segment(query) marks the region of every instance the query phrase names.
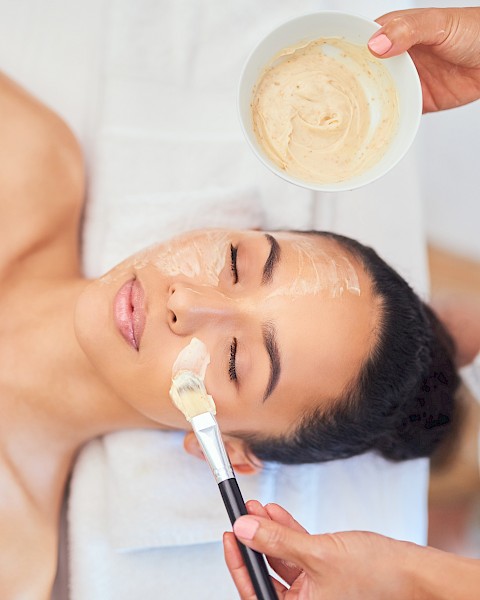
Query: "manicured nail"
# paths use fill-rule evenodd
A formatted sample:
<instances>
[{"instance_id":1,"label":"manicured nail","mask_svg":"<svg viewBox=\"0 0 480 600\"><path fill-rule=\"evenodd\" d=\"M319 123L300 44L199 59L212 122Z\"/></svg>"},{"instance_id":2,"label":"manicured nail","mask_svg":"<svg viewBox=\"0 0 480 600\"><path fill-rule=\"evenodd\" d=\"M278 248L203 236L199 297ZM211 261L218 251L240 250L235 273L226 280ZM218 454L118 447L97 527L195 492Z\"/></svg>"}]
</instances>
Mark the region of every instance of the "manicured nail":
<instances>
[{"instance_id":1,"label":"manicured nail","mask_svg":"<svg viewBox=\"0 0 480 600\"><path fill-rule=\"evenodd\" d=\"M368 47L377 55L382 55L389 51L393 45L390 39L384 34L381 34L371 39L368 43Z\"/></svg>"},{"instance_id":2,"label":"manicured nail","mask_svg":"<svg viewBox=\"0 0 480 600\"><path fill-rule=\"evenodd\" d=\"M255 519L249 516L242 516L237 519L234 524L233 529L236 536L248 540L252 540L259 526L259 522Z\"/></svg>"}]
</instances>

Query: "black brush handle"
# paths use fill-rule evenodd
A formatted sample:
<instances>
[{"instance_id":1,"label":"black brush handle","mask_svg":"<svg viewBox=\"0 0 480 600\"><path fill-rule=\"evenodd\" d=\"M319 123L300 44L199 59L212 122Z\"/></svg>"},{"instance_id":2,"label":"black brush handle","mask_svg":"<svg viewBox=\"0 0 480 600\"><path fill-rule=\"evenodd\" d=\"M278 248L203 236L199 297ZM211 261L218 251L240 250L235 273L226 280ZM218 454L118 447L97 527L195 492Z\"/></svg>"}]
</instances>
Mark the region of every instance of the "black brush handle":
<instances>
[{"instance_id":1,"label":"black brush handle","mask_svg":"<svg viewBox=\"0 0 480 600\"><path fill-rule=\"evenodd\" d=\"M241 543L237 540L243 559L248 571L258 600L279 600L271 580L263 555L255 551ZM219 483L219 488L232 526L238 517L248 514L246 509L245 504L236 479L231 477Z\"/></svg>"}]
</instances>

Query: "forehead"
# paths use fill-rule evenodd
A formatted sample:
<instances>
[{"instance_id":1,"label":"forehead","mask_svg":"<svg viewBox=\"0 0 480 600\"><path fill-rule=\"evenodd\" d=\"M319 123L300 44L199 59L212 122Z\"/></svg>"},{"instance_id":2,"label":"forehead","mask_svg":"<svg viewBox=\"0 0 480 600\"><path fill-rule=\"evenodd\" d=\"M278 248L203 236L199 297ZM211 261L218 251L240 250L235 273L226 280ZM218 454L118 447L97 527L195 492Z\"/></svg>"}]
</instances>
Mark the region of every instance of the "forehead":
<instances>
[{"instance_id":1,"label":"forehead","mask_svg":"<svg viewBox=\"0 0 480 600\"><path fill-rule=\"evenodd\" d=\"M283 250L283 264L285 277L292 277L291 284L283 288L284 293L298 296L307 295L328 295L332 297L341 297L345 292L357 295L361 293L358 272L360 267L347 250L331 238L321 235L280 232L275 234Z\"/></svg>"},{"instance_id":2,"label":"forehead","mask_svg":"<svg viewBox=\"0 0 480 600\"><path fill-rule=\"evenodd\" d=\"M275 402L294 417L295 411L298 419L300 398L308 399L307 409L314 400L321 406L326 406L341 395L347 385L356 377L374 342L378 308L372 294L370 278L358 261L331 239L319 235L275 234L282 247L282 264L270 295L268 312L276 324L278 343L281 355L282 375L277 388L269 401Z\"/></svg>"},{"instance_id":3,"label":"forehead","mask_svg":"<svg viewBox=\"0 0 480 600\"><path fill-rule=\"evenodd\" d=\"M233 240L264 239L266 234L273 235L282 247L282 261L283 271L292 277L292 286L283 289L283 293L317 293L328 288L333 295L340 295L346 290L358 293L358 279L347 251L330 238L320 235L277 231L279 232L244 231L221 229L206 229L189 232L175 237L165 244L159 244L162 251L160 257L156 259L156 265L170 275L184 274L190 276L198 275L201 265L219 271L225 261L226 251Z\"/></svg>"}]
</instances>

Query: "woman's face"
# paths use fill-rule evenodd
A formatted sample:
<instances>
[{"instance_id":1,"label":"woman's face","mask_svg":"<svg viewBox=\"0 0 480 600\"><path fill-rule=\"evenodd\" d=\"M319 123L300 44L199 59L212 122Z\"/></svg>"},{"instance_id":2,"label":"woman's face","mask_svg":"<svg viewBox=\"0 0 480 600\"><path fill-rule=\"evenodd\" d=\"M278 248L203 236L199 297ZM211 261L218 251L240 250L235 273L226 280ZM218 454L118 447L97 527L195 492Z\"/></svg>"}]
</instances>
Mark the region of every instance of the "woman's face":
<instances>
[{"instance_id":1,"label":"woman's face","mask_svg":"<svg viewBox=\"0 0 480 600\"><path fill-rule=\"evenodd\" d=\"M328 406L357 374L373 343L376 315L369 278L357 261L333 241L321 236L281 232L272 233L228 230L203 230L186 234L136 254L87 287L78 301L75 326L79 342L100 376L120 398L145 416L162 425L184 429L188 428L184 417L169 399L173 365L179 353L195 337L204 343L210 356L205 378L206 389L215 400L219 425L224 433L240 430L273 435L285 433L295 426L305 410L317 405Z\"/></svg>"}]
</instances>

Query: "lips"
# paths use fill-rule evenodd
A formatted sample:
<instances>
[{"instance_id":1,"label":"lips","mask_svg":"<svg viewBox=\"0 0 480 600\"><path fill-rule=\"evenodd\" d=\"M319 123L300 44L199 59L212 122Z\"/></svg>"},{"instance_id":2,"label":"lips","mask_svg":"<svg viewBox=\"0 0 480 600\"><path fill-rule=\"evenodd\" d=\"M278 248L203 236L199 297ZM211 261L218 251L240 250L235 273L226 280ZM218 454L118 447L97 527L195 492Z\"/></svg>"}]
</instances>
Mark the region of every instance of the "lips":
<instances>
[{"instance_id":1,"label":"lips","mask_svg":"<svg viewBox=\"0 0 480 600\"><path fill-rule=\"evenodd\" d=\"M145 315L144 292L142 287L137 279L132 279L123 284L117 293L114 300L113 306L115 323L119 331L128 344L138 351L140 346L141 339L145 325Z\"/></svg>"}]
</instances>

